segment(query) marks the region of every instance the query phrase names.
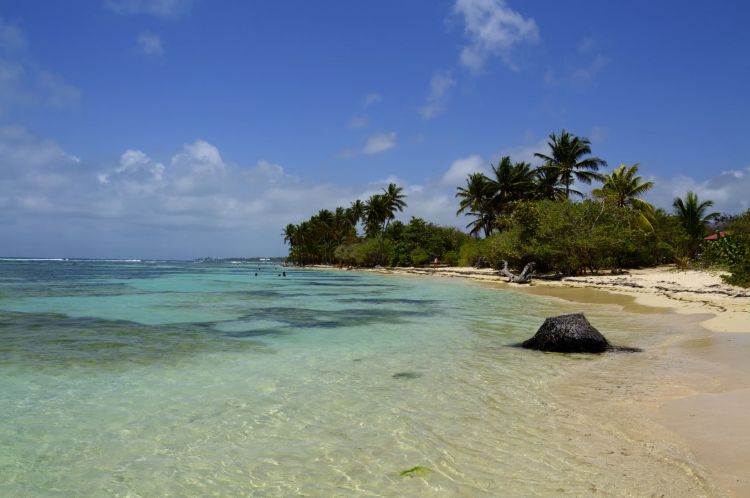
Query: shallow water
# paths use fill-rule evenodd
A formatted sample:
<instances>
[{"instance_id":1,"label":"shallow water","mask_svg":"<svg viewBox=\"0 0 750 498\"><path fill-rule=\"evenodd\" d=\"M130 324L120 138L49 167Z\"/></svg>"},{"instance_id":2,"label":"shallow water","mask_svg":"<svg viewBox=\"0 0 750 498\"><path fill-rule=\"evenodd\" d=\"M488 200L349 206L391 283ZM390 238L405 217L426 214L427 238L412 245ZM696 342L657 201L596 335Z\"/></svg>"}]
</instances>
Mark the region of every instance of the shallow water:
<instances>
[{"instance_id":1,"label":"shallow water","mask_svg":"<svg viewBox=\"0 0 750 498\"><path fill-rule=\"evenodd\" d=\"M596 364L612 364L606 356L542 354L507 346L531 336L546 316L581 309L579 305L505 291L463 281L372 275L352 272L288 270L286 279L274 265L231 264L168 262L0 261L0 496L290 496L649 496L698 496L708 493L699 471L686 459L648 448L549 390L549 386ZM616 343L646 346L659 341L649 317L627 314L614 315L612 306L591 306L586 315ZM423 466L430 471L402 477L402 470Z\"/></svg>"}]
</instances>

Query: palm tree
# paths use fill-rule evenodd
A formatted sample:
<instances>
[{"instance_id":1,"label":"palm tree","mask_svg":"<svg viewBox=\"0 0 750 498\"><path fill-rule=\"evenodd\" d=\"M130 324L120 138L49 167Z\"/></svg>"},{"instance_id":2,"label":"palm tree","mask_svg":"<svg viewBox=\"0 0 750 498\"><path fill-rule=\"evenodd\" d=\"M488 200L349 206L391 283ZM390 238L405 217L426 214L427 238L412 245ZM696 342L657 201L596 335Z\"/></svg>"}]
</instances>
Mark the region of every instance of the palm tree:
<instances>
[{"instance_id":1,"label":"palm tree","mask_svg":"<svg viewBox=\"0 0 750 498\"><path fill-rule=\"evenodd\" d=\"M636 176L639 168L638 164L628 167L622 163L618 168L613 170L611 174L605 174L602 179L603 183L601 188L593 190L593 194L598 197L612 199L618 207L629 209L637 215L638 224L653 232L653 227L650 220L654 217L654 210L653 206L639 197L655 186L653 181L643 182L642 176Z\"/></svg>"},{"instance_id":2,"label":"palm tree","mask_svg":"<svg viewBox=\"0 0 750 498\"><path fill-rule=\"evenodd\" d=\"M290 250L292 250L295 244L296 235L299 228L295 225L290 223L285 228L283 231L284 243L288 243L290 246Z\"/></svg>"},{"instance_id":3,"label":"palm tree","mask_svg":"<svg viewBox=\"0 0 750 498\"><path fill-rule=\"evenodd\" d=\"M693 257L701 241L706 232L707 224L713 219L719 216L718 212L705 213L713 205L713 201L710 200L699 202L698 196L693 192L689 191L684 200L681 198L674 198L673 206L680 221L689 236L689 245L688 250L690 255Z\"/></svg>"},{"instance_id":4,"label":"palm tree","mask_svg":"<svg viewBox=\"0 0 750 498\"><path fill-rule=\"evenodd\" d=\"M485 238L490 235L492 227L492 223L494 216L492 208L492 201L493 191L491 181L482 173L472 173L467 176L466 183L466 187L458 187L455 197L460 199L459 206L456 215L463 213L467 216L474 216L477 218L468 224L466 228L471 228L470 234L477 235L480 231L484 231Z\"/></svg>"},{"instance_id":5,"label":"palm tree","mask_svg":"<svg viewBox=\"0 0 750 498\"><path fill-rule=\"evenodd\" d=\"M385 219L385 223L383 229L385 231L390 221L395 218L395 212L397 211L402 212L407 205L405 201L406 195L402 193L403 188L398 186L394 183L389 183L387 189L383 189L384 193L380 196L384 199L384 205L387 215Z\"/></svg>"},{"instance_id":6,"label":"palm tree","mask_svg":"<svg viewBox=\"0 0 750 498\"><path fill-rule=\"evenodd\" d=\"M563 129L558 137L554 132L549 135L550 140L548 144L550 151L550 156L540 153L534 155L546 162L541 168L553 172L565 188L565 197L569 198L571 192L577 193L570 188L575 180L587 184L591 184L592 180L600 180L602 176L597 173L600 166L606 166L606 162L598 157L583 157L591 154L590 142L587 138L579 137L570 134Z\"/></svg>"},{"instance_id":7,"label":"palm tree","mask_svg":"<svg viewBox=\"0 0 750 498\"><path fill-rule=\"evenodd\" d=\"M536 193L535 198L541 200L562 200L566 198L566 188L560 183L559 176L552 170L541 168L537 168L535 171L536 176L535 181L535 187ZM583 194L577 190L569 189L568 191L574 195L583 196Z\"/></svg>"},{"instance_id":8,"label":"palm tree","mask_svg":"<svg viewBox=\"0 0 750 498\"><path fill-rule=\"evenodd\" d=\"M350 220L353 226L357 227L356 226L363 217L365 210L365 204L361 200L357 199L351 203L349 210Z\"/></svg>"},{"instance_id":9,"label":"palm tree","mask_svg":"<svg viewBox=\"0 0 750 498\"><path fill-rule=\"evenodd\" d=\"M512 209L514 203L521 200L532 198L535 187L535 178L536 174L529 163L522 162L513 164L509 156L503 156L497 166L493 166L495 178L490 180L490 182L494 197L493 201L498 214L503 214Z\"/></svg>"},{"instance_id":10,"label":"palm tree","mask_svg":"<svg viewBox=\"0 0 750 498\"><path fill-rule=\"evenodd\" d=\"M389 214L387 206L387 201L384 196L375 194L371 196L364 204L364 218L365 232L367 237L371 237L379 234Z\"/></svg>"}]
</instances>

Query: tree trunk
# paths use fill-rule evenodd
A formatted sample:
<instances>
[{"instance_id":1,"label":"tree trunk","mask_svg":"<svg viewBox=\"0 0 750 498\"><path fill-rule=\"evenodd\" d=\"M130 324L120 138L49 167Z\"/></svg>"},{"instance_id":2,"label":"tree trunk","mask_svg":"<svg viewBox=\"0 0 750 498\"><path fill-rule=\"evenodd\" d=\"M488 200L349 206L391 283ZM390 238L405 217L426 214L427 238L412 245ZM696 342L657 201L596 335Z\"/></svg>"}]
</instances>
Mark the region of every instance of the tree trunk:
<instances>
[{"instance_id":1,"label":"tree trunk","mask_svg":"<svg viewBox=\"0 0 750 498\"><path fill-rule=\"evenodd\" d=\"M509 271L508 266L508 261L503 260L504 267L499 271L503 275L508 278L508 282L515 283L530 283L534 274L534 269L535 263L533 262L526 264L521 273L517 275Z\"/></svg>"}]
</instances>

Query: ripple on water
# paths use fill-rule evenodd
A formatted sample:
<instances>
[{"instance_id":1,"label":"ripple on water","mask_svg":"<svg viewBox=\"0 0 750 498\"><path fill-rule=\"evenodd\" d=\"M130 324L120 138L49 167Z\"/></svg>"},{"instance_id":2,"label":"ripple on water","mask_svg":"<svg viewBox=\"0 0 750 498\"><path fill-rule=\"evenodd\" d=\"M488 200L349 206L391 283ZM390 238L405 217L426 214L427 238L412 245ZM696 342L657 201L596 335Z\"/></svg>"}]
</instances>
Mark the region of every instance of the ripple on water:
<instances>
[{"instance_id":1,"label":"ripple on water","mask_svg":"<svg viewBox=\"0 0 750 498\"><path fill-rule=\"evenodd\" d=\"M202 495L319 496L701 496L709 493L699 471L677 452L667 454L624 435L616 426L586 412L586 395L576 404L552 395L548 387L592 366L607 366L608 357L540 354L505 346L529 337L545 315L572 311L574 305L513 294L467 283L327 272L291 273L285 281L267 276L255 278L222 264L168 263L144 270L136 264L40 265L0 266L0 367L0 496ZM592 324L607 320L608 331L619 343L634 343L650 330L639 317L610 318L611 308L590 310ZM36 295L52 275L76 280L76 309L95 316L72 316L55 308L60 302ZM123 292L118 296L98 296L96 282L114 278ZM24 274L34 274L24 295L10 293ZM112 319L114 308L132 311L131 319ZM417 467L431 472L401 474Z\"/></svg>"}]
</instances>

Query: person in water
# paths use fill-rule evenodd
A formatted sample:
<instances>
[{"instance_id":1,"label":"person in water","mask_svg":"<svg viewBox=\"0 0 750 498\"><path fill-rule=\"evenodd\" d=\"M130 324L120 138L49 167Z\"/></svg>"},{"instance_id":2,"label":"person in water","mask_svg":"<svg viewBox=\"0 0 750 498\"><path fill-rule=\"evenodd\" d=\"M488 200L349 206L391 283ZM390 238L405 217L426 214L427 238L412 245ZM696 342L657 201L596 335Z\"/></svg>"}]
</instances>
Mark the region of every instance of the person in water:
<instances>
[{"instance_id":1,"label":"person in water","mask_svg":"<svg viewBox=\"0 0 750 498\"><path fill-rule=\"evenodd\" d=\"M285 271L283 271L282 274L283 277L286 277L287 275Z\"/></svg>"}]
</instances>

